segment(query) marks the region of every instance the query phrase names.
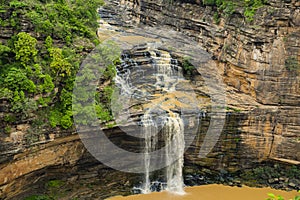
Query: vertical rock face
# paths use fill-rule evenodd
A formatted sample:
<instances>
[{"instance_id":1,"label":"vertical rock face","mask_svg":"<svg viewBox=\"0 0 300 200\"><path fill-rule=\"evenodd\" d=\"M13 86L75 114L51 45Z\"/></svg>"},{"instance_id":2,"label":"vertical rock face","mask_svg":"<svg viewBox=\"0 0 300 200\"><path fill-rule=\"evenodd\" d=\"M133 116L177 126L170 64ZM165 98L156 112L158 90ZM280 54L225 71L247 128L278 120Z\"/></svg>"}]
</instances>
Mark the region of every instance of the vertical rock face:
<instances>
[{"instance_id":1,"label":"vertical rock face","mask_svg":"<svg viewBox=\"0 0 300 200\"><path fill-rule=\"evenodd\" d=\"M224 81L227 86L227 105L234 108L233 115L240 111L242 112L237 115L235 127L239 133L241 148L239 154L249 162L273 159L294 163L299 163L300 159L299 149L300 127L300 26L300 6L298 1L271 1L266 5L258 9L252 22L248 22L244 19L242 9L235 11L231 16L221 19L219 24L215 23L213 18L214 12L213 8L202 6L198 1L176 1L172 2L160 0L156 1L147 0L143 1L123 0L119 2L123 12L126 16L125 24L130 25L136 24L157 27L167 27L186 34L198 41L200 47L212 54L217 63ZM193 156L187 156L193 160L198 160ZM225 142L220 141L220 145L225 144Z\"/></svg>"}]
</instances>

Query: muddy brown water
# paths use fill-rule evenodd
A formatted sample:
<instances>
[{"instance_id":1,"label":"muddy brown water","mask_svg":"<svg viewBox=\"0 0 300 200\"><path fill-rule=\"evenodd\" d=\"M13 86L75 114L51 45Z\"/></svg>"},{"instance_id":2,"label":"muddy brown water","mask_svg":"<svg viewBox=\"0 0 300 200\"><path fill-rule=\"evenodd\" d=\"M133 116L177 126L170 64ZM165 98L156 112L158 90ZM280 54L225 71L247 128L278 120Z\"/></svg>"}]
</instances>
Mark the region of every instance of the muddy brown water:
<instances>
[{"instance_id":1,"label":"muddy brown water","mask_svg":"<svg viewBox=\"0 0 300 200\"><path fill-rule=\"evenodd\" d=\"M192 187L186 187L185 189L186 195L176 195L165 191L163 192L157 192L148 194L134 195L125 197L119 196L113 197L106 200L264 200L269 196L266 194L271 193L283 196L287 200L292 199L297 193L297 191L292 191L286 192L288 191L277 190L269 188L254 188L243 186L245 187L233 187L221 185L214 184L208 185Z\"/></svg>"}]
</instances>

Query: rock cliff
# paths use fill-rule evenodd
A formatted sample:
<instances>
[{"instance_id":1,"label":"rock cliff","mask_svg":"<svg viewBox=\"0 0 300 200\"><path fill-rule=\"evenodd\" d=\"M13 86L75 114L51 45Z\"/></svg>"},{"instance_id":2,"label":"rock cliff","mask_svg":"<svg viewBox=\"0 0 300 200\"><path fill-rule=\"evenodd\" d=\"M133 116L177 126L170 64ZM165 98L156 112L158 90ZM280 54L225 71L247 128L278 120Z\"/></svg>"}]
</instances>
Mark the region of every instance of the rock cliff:
<instances>
[{"instance_id":1,"label":"rock cliff","mask_svg":"<svg viewBox=\"0 0 300 200\"><path fill-rule=\"evenodd\" d=\"M176 1L172 2L162 1L139 1L121 0L120 4L123 14L126 13L125 22L142 26L167 27L186 34L198 42L199 46L211 54L216 61L219 71L226 85L227 106L235 108L235 112L241 112L236 122L236 127L240 135L243 154L249 159L263 160L284 158L286 162L299 163L299 156L300 102L300 84L299 80L300 66L299 62L300 56L300 46L299 42L300 34L300 4L296 1L272 1L257 10L252 22L248 22L243 15L242 9L236 9L231 16L221 18L219 24L214 21L213 16L216 11L211 6L203 6L199 2L185 1Z\"/></svg>"},{"instance_id":2,"label":"rock cliff","mask_svg":"<svg viewBox=\"0 0 300 200\"><path fill-rule=\"evenodd\" d=\"M288 1L278 0L273 0L257 10L252 22L246 21L242 9L238 9L229 16L220 18L220 22L216 23L213 16L216 11L214 7L202 5L200 1L132 0L122 0L120 1L109 1L105 9L101 14L106 13L108 23L125 30L138 26L145 30L149 27L173 30L184 34L197 42L199 47L209 53L217 66L217 70L207 72L214 76L220 76L225 84L227 108L225 125L218 143L206 158L198 158L199 150L210 122L210 116L202 117L197 138L185 154L186 174L198 173L210 176L213 170L221 170L223 174L239 172L261 164L282 162L286 167L295 166L299 171L300 157L300 25L300 3L295 0ZM11 130L9 135L2 136L1 140L0 171L0 199L22 198L27 195L45 189L44 184L53 179L61 179L70 183L63 191L70 191L77 187L79 191L71 191L72 197L88 197L92 198L109 196L111 190L117 190L126 193L131 186L138 182L135 176L114 171L104 166L87 153L77 135L66 136L71 132L62 133L52 132L45 137L41 137L39 142L30 146L23 145L24 135L28 127L24 125L16 126L15 130ZM300 177L288 181L282 173L265 177L267 183L277 183L295 190ZM206 93L201 90L201 70L189 77L195 91ZM117 128L108 131L112 138L121 141L124 134ZM7 102L0 102L1 112L5 112ZM6 31L3 37L10 37L10 33ZM125 146L133 141L120 142ZM100 37L106 38L105 34L99 32ZM177 57L181 55L171 55Z\"/></svg>"}]
</instances>

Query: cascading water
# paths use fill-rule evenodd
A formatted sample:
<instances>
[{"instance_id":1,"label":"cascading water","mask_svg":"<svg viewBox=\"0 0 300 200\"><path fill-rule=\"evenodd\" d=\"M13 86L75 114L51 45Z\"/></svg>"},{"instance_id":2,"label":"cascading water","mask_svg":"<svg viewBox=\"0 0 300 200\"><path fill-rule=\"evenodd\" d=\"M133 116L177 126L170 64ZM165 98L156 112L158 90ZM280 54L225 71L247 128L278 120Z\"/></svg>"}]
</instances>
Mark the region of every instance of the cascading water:
<instances>
[{"instance_id":1,"label":"cascading water","mask_svg":"<svg viewBox=\"0 0 300 200\"><path fill-rule=\"evenodd\" d=\"M166 157L166 163L168 164L172 160L172 156L178 158L178 160L171 164L167 166L166 170L167 182L167 190L173 192L180 194L184 194L183 185L183 180L182 171L184 159L183 157L185 144L184 143L184 126L183 121L177 113L176 115L171 117L167 117L165 120L165 126L163 130L164 136L164 138L167 143L170 142L166 147L165 149Z\"/></svg>"},{"instance_id":2,"label":"cascading water","mask_svg":"<svg viewBox=\"0 0 300 200\"><path fill-rule=\"evenodd\" d=\"M169 52L162 50L153 49L146 45L141 45L134 48L135 60L125 53L122 57L122 63L118 70L117 76L115 80L116 84L120 86L123 93L132 94L131 97L138 94L139 98L147 102L144 106L144 114L141 116L140 123L142 127L144 142L144 161L145 173L144 184L141 190L144 194L153 191L152 187L155 182L151 182L150 177L151 153L159 148L159 139L164 143L164 154L165 170L166 188L161 188L175 193L184 194L183 185L184 187L182 174L184 147L185 147L184 134L184 122L180 115L180 110L174 111L174 106L180 106L176 99L176 86L183 78L181 67L177 64L177 60L172 58ZM147 71L147 67L152 69L154 80L150 83L142 83L150 87L156 87L152 92L141 90L138 80L131 80L130 76L134 73L139 73L142 78L144 71ZM144 63L145 70L140 67L138 63ZM156 113L158 109L160 113Z\"/></svg>"},{"instance_id":3,"label":"cascading water","mask_svg":"<svg viewBox=\"0 0 300 200\"><path fill-rule=\"evenodd\" d=\"M150 152L155 150L158 139L157 137L152 137L152 133L156 133L158 131L157 126L157 125L150 115L149 115L145 113L142 118L141 121L143 128L144 135L145 141L145 155L144 159L145 171L145 177L143 189L142 188L143 193L147 193L151 192L150 171Z\"/></svg>"}]
</instances>

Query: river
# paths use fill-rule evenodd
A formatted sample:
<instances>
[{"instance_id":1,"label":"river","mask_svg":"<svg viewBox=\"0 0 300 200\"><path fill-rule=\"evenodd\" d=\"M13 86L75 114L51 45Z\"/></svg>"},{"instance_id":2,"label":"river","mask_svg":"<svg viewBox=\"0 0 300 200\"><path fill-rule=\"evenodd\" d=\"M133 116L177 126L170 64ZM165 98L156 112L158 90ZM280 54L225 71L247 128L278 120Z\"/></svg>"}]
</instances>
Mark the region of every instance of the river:
<instances>
[{"instance_id":1,"label":"river","mask_svg":"<svg viewBox=\"0 0 300 200\"><path fill-rule=\"evenodd\" d=\"M277 190L269 188L254 188L243 186L245 187L233 187L221 185L213 184L211 185L207 185L191 187L186 187L185 189L186 195L176 195L165 191L163 192L158 192L147 194L134 195L125 197L119 196L109 198L108 200L264 200L269 196L266 194L271 193L283 196L287 200L292 199L297 193L296 191L292 191L286 192L288 191Z\"/></svg>"}]
</instances>

